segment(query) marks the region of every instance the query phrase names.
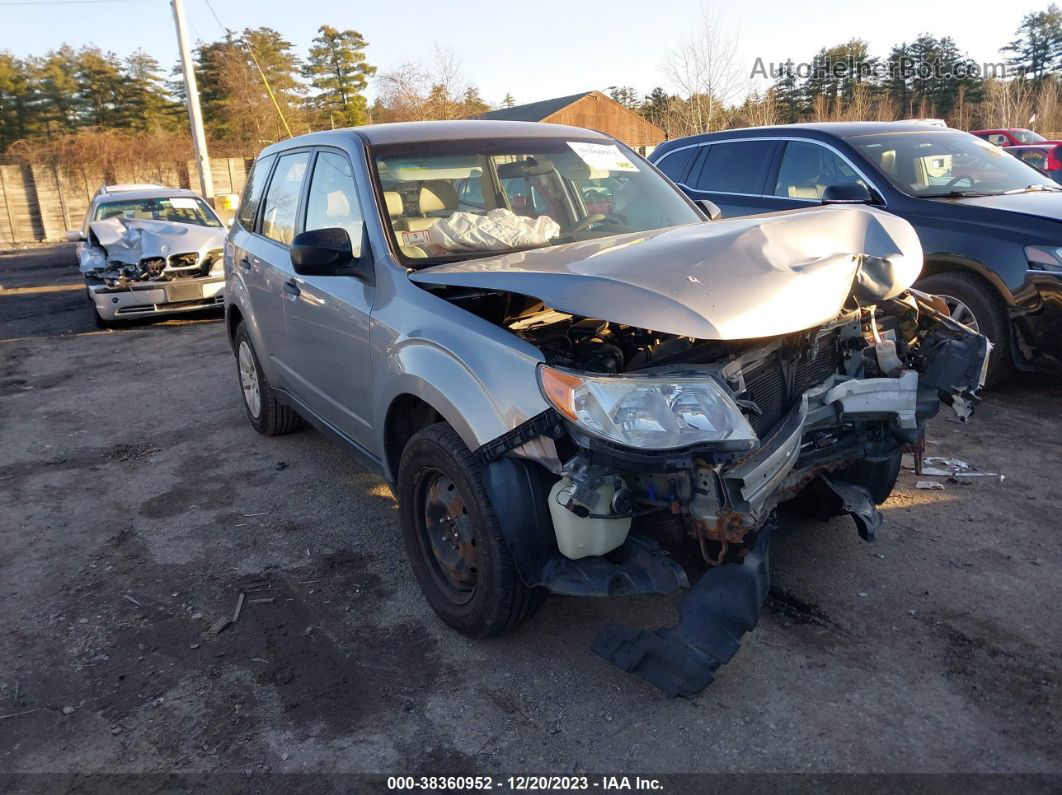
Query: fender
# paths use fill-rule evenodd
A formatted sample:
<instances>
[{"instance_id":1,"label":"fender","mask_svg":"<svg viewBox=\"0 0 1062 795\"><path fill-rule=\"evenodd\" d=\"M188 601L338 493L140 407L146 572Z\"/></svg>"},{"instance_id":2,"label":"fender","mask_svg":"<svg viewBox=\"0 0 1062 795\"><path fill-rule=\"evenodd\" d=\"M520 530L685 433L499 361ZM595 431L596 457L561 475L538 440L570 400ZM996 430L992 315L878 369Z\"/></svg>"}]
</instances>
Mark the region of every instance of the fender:
<instances>
[{"instance_id":1,"label":"fender","mask_svg":"<svg viewBox=\"0 0 1062 795\"><path fill-rule=\"evenodd\" d=\"M387 369L383 374L374 374L375 405L381 407L379 417L385 417L392 403L403 394L414 395L433 407L455 430L469 449L473 450L513 429L549 407L538 391L535 363L525 362L523 354L511 351L520 366L514 367L501 356L496 360L493 367L474 369L437 343L420 338L407 339L396 345L384 359ZM386 450L386 423L380 422L376 430L378 450ZM519 395L520 401L498 402L498 396Z\"/></svg>"}]
</instances>

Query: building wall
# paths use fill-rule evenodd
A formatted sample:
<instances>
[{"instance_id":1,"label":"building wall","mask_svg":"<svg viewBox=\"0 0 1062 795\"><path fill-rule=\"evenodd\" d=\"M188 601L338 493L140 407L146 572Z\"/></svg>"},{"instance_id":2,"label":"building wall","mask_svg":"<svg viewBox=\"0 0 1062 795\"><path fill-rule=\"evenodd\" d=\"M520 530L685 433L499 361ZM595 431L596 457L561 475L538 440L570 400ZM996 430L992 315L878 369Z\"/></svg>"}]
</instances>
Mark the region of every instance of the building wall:
<instances>
[{"instance_id":1,"label":"building wall","mask_svg":"<svg viewBox=\"0 0 1062 795\"><path fill-rule=\"evenodd\" d=\"M588 128L610 135L635 148L646 147L648 151L665 140L664 131L600 92L593 92L542 120L542 121Z\"/></svg>"}]
</instances>

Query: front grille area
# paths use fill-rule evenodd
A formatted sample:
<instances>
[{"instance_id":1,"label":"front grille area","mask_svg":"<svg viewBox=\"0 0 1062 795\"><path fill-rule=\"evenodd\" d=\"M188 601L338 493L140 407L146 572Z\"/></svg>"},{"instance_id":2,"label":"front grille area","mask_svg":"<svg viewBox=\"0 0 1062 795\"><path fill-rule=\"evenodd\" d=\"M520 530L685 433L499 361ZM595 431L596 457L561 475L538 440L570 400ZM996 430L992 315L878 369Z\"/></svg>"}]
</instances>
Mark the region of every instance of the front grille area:
<instances>
[{"instance_id":1,"label":"front grille area","mask_svg":"<svg viewBox=\"0 0 1062 795\"><path fill-rule=\"evenodd\" d=\"M763 438L785 415L804 391L821 383L838 370L837 334L833 333L819 338L816 351L811 354L809 345L802 351L794 372L792 387L788 386L781 358L794 355L779 351L751 366L745 373L746 392L742 397L755 403L761 412L758 416L750 414L748 418L757 435Z\"/></svg>"}]
</instances>

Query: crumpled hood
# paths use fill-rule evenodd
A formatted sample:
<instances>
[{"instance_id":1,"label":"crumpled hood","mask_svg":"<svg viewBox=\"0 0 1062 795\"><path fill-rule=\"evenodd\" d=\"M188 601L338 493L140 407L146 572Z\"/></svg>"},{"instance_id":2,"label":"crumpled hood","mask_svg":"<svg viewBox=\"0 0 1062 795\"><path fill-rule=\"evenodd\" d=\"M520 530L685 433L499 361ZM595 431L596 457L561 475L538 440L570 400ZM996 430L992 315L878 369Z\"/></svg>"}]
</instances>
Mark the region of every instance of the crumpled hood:
<instances>
[{"instance_id":1,"label":"crumpled hood","mask_svg":"<svg viewBox=\"0 0 1062 795\"><path fill-rule=\"evenodd\" d=\"M164 259L173 254L198 253L201 257L209 251L223 248L226 232L225 228L215 228L183 223L116 217L90 223L91 230L107 254L107 259L133 265L138 264L142 259L160 257ZM86 270L86 264L96 267L100 265L82 257L82 270Z\"/></svg>"},{"instance_id":2,"label":"crumpled hood","mask_svg":"<svg viewBox=\"0 0 1062 795\"><path fill-rule=\"evenodd\" d=\"M791 211L629 234L426 268L409 274L418 284L468 287L506 291L531 296L560 311L672 334L703 339L730 340L775 336L815 327L837 317L850 293L866 304L899 295L913 283L922 268L922 250L913 227L903 219L872 208L835 206Z\"/></svg>"}]
</instances>

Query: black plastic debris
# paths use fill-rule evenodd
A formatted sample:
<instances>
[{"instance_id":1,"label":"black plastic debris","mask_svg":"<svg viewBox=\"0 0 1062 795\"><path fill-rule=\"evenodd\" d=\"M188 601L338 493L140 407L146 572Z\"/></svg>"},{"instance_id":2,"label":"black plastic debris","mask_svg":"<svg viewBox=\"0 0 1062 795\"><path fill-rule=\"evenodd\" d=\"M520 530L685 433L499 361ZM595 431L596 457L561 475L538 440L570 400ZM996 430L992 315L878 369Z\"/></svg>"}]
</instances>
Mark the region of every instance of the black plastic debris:
<instances>
[{"instance_id":1,"label":"black plastic debris","mask_svg":"<svg viewBox=\"0 0 1062 795\"><path fill-rule=\"evenodd\" d=\"M872 543L875 539L877 529L881 526L882 517L876 506L870 493L866 487L826 476L821 476L822 482L840 498L843 510L851 515L856 524L860 537L864 540Z\"/></svg>"},{"instance_id":2,"label":"black plastic debris","mask_svg":"<svg viewBox=\"0 0 1062 795\"><path fill-rule=\"evenodd\" d=\"M741 564L726 564L710 569L687 594L679 605L680 620L675 626L648 631L635 630L616 623L606 625L590 646L594 652L623 670L638 676L671 696L692 696L705 688L713 681L715 672L738 652L741 637L757 625L761 608L769 589L769 545L777 526L773 519L759 531L754 549Z\"/></svg>"}]
</instances>

